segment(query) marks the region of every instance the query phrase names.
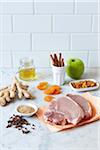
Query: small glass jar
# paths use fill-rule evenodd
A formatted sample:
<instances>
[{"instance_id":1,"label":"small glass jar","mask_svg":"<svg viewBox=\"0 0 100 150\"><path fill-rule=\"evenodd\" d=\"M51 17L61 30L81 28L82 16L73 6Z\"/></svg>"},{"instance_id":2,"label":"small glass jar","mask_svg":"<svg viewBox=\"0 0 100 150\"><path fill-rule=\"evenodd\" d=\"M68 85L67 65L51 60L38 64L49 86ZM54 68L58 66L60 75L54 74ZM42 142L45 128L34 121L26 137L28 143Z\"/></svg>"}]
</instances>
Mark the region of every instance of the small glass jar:
<instances>
[{"instance_id":1,"label":"small glass jar","mask_svg":"<svg viewBox=\"0 0 100 150\"><path fill-rule=\"evenodd\" d=\"M22 80L28 81L36 79L36 72L35 67L33 61L33 59L31 58L25 58L27 57L23 58L20 60L19 74L19 78Z\"/></svg>"}]
</instances>

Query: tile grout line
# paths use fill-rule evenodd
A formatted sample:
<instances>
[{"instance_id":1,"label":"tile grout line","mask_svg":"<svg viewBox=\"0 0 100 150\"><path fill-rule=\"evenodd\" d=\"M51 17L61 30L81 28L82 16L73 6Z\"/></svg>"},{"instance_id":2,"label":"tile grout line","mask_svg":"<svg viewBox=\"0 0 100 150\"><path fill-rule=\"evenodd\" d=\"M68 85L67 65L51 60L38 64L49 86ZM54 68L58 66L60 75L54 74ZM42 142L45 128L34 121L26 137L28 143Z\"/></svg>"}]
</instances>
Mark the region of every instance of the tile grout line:
<instances>
[{"instance_id":1,"label":"tile grout line","mask_svg":"<svg viewBox=\"0 0 100 150\"><path fill-rule=\"evenodd\" d=\"M94 34L92 33L96 34L100 34L100 32L92 32L88 31L90 32L53 32L55 34L61 34L65 35L68 34L66 35L71 34ZM21 34L31 34L29 33L38 34L48 34L53 33L51 32L30 32L32 31L26 32L15 32L17 31L13 32L14 34L15 33L18 34L16 33ZM7 34L12 33L12 32L11 32L7 32L3 34L9 33ZM1 33L3 33L2 31Z\"/></svg>"},{"instance_id":2,"label":"tile grout line","mask_svg":"<svg viewBox=\"0 0 100 150\"><path fill-rule=\"evenodd\" d=\"M62 52L77 52L75 53L83 52L81 53L85 52L89 51L87 49L85 50L75 50L75 49L70 51L66 49L63 50L61 49ZM37 49L39 50L37 50L33 52L35 53L42 52L43 53L47 53L51 51L51 50L46 49L48 50L41 49L43 50ZM18 54L23 53L29 53L34 51L24 51L23 52L17 51L18 52L14 51L12 52L15 53L20 53ZM98 52L100 50L95 50L95 52ZM91 52L94 52L94 50L91 50ZM5 53L7 52L6 50ZM53 50L52 49L52 51L53 51ZM11 51L10 50L10 52L11 52Z\"/></svg>"},{"instance_id":3,"label":"tile grout line","mask_svg":"<svg viewBox=\"0 0 100 150\"><path fill-rule=\"evenodd\" d=\"M13 33L13 15L11 15L11 30L12 28L11 32Z\"/></svg>"},{"instance_id":4,"label":"tile grout line","mask_svg":"<svg viewBox=\"0 0 100 150\"><path fill-rule=\"evenodd\" d=\"M71 47L72 43L71 38L71 34L69 34L69 51L73 49Z\"/></svg>"},{"instance_id":5,"label":"tile grout line","mask_svg":"<svg viewBox=\"0 0 100 150\"><path fill-rule=\"evenodd\" d=\"M88 49L87 56L87 67L89 67L89 56L90 58L89 54L89 50Z\"/></svg>"},{"instance_id":6,"label":"tile grout line","mask_svg":"<svg viewBox=\"0 0 100 150\"><path fill-rule=\"evenodd\" d=\"M32 5L33 3L32 7L33 5L33 15L35 15L35 1L33 0Z\"/></svg>"},{"instance_id":7,"label":"tile grout line","mask_svg":"<svg viewBox=\"0 0 100 150\"><path fill-rule=\"evenodd\" d=\"M30 50L32 53L32 33L30 33Z\"/></svg>"},{"instance_id":8,"label":"tile grout line","mask_svg":"<svg viewBox=\"0 0 100 150\"><path fill-rule=\"evenodd\" d=\"M94 20L94 15L91 15L91 33L95 33L93 32Z\"/></svg>"},{"instance_id":9,"label":"tile grout line","mask_svg":"<svg viewBox=\"0 0 100 150\"><path fill-rule=\"evenodd\" d=\"M13 52L12 51L10 52L11 56L11 68L14 68L13 59Z\"/></svg>"},{"instance_id":10,"label":"tile grout line","mask_svg":"<svg viewBox=\"0 0 100 150\"><path fill-rule=\"evenodd\" d=\"M51 32L49 33L53 33L53 15L51 15Z\"/></svg>"},{"instance_id":11,"label":"tile grout line","mask_svg":"<svg viewBox=\"0 0 100 150\"><path fill-rule=\"evenodd\" d=\"M73 15L74 15L78 14L76 12L76 7L77 9L76 5L77 7L76 3L76 2L77 1L73 0Z\"/></svg>"},{"instance_id":12,"label":"tile grout line","mask_svg":"<svg viewBox=\"0 0 100 150\"><path fill-rule=\"evenodd\" d=\"M64 15L65 16L85 16L89 15L87 16L96 15L100 16L100 14L98 13L93 14L89 13L77 13L77 10L75 14L73 14L74 10L72 13L35 13L34 12L34 11L31 13L4 13L6 14L1 13L0 15L7 16L5 15L12 16L10 15L21 16L19 15L24 16L30 16L31 15L32 17L33 13L35 14L33 15L36 16L42 16L40 17L45 16L52 16L50 15L60 16ZM76 2L75 1L75 3L76 3ZM76 8L77 8L77 7L76 6Z\"/></svg>"},{"instance_id":13,"label":"tile grout line","mask_svg":"<svg viewBox=\"0 0 100 150\"><path fill-rule=\"evenodd\" d=\"M73 51L72 48L72 32L70 35L70 50Z\"/></svg>"}]
</instances>

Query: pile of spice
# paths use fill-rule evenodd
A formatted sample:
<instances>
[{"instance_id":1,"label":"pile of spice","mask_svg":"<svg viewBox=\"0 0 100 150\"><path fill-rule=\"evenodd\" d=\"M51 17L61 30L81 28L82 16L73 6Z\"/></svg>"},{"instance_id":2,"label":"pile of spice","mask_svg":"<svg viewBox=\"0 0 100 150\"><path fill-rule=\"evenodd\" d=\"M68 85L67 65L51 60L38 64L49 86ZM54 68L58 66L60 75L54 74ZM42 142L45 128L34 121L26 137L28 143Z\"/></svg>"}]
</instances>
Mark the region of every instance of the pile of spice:
<instances>
[{"instance_id":1,"label":"pile of spice","mask_svg":"<svg viewBox=\"0 0 100 150\"><path fill-rule=\"evenodd\" d=\"M21 105L17 108L17 111L21 113L28 114L32 113L36 110L35 109L29 106Z\"/></svg>"},{"instance_id":2,"label":"pile of spice","mask_svg":"<svg viewBox=\"0 0 100 150\"><path fill-rule=\"evenodd\" d=\"M35 130L33 129L35 129L35 125L33 124L31 124L25 119L21 116L17 115L13 115L13 117L12 115L8 121L8 126L7 124L6 128L10 128L13 127L21 131L22 131L23 134L27 134L31 132L31 129Z\"/></svg>"}]
</instances>

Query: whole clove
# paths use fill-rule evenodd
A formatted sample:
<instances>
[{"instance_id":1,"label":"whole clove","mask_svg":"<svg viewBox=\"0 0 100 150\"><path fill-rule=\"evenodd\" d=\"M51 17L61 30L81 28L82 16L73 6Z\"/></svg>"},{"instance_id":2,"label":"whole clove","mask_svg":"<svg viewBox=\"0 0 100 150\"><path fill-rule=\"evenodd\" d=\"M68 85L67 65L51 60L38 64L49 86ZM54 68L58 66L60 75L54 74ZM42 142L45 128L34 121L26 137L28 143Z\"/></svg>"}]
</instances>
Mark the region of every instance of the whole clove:
<instances>
[{"instance_id":1,"label":"whole clove","mask_svg":"<svg viewBox=\"0 0 100 150\"><path fill-rule=\"evenodd\" d=\"M33 123L31 128L34 130L35 129L35 125Z\"/></svg>"},{"instance_id":2,"label":"whole clove","mask_svg":"<svg viewBox=\"0 0 100 150\"><path fill-rule=\"evenodd\" d=\"M27 134L30 133L30 130L26 129L28 128L23 128L22 131L23 134Z\"/></svg>"},{"instance_id":3,"label":"whole clove","mask_svg":"<svg viewBox=\"0 0 100 150\"><path fill-rule=\"evenodd\" d=\"M6 128L10 128L13 127L17 129L22 131L23 134L27 134L31 132L31 130L27 129L32 126L32 130L34 126L34 130L35 129L35 125L33 123L32 125L25 119L21 116L17 115L13 115L13 117L12 115L8 121L7 120L8 123L6 127Z\"/></svg>"}]
</instances>

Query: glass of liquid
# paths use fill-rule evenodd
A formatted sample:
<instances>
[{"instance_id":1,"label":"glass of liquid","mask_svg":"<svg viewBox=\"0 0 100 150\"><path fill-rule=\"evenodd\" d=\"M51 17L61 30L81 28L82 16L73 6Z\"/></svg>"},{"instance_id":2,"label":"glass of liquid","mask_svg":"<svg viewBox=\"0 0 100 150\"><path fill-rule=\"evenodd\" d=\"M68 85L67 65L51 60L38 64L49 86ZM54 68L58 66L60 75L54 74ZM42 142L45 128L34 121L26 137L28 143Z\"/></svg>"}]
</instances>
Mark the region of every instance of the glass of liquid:
<instances>
[{"instance_id":1,"label":"glass of liquid","mask_svg":"<svg viewBox=\"0 0 100 150\"><path fill-rule=\"evenodd\" d=\"M34 59L30 58L24 57L26 58L22 58L20 61L19 74L19 78L22 80L29 81L37 79L36 78L36 70L34 65L33 60Z\"/></svg>"}]
</instances>

